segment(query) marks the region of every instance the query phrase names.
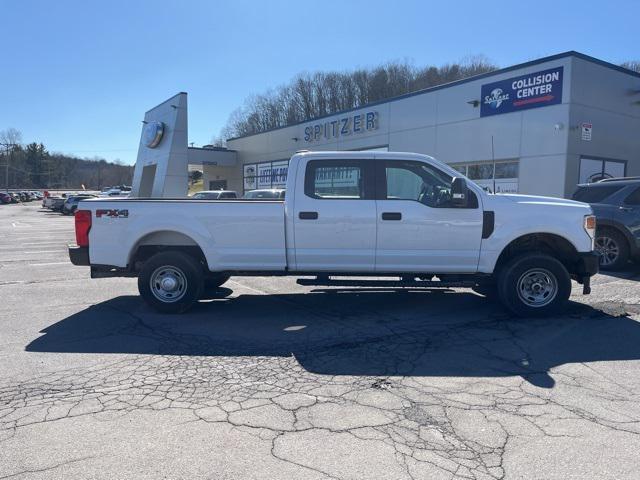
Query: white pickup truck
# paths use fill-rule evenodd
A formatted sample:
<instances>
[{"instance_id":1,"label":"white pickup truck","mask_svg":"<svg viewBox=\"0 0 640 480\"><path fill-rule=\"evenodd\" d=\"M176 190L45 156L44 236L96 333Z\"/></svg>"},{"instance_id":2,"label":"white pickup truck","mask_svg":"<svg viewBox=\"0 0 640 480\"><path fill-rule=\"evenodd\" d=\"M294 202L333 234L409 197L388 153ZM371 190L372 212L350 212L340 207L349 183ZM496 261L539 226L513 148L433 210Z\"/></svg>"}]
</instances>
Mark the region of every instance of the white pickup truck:
<instances>
[{"instance_id":1,"label":"white pickup truck","mask_svg":"<svg viewBox=\"0 0 640 480\"><path fill-rule=\"evenodd\" d=\"M197 302L206 289L219 288L230 276L296 275L302 285L405 287L467 287L487 296L496 295L510 311L522 316L546 315L564 306L570 294L572 279L582 284L584 293L590 293L590 277L598 271L598 258L594 250L595 219L588 204L556 198L488 193L450 167L426 155L404 153L358 152L300 152L290 159L285 200L277 200L107 199L82 200L75 215L77 245L68 247L73 264L90 266L92 278L112 276L137 276L140 295L154 308L169 313L183 312Z\"/></svg>"}]
</instances>

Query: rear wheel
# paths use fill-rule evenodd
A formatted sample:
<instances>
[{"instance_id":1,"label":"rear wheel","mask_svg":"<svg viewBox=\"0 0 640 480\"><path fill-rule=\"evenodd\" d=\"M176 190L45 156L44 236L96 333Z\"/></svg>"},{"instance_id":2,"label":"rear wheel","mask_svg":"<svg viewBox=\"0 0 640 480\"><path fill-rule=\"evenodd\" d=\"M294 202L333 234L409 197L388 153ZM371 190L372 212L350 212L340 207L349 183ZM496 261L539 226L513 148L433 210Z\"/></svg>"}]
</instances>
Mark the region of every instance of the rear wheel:
<instances>
[{"instance_id":1,"label":"rear wheel","mask_svg":"<svg viewBox=\"0 0 640 480\"><path fill-rule=\"evenodd\" d=\"M509 261L501 270L498 279L498 291L500 299L507 309L519 316L528 317L549 315L557 312L564 307L571 293L571 282L569 273L562 263L548 255L531 253L518 256Z\"/></svg>"},{"instance_id":2,"label":"rear wheel","mask_svg":"<svg viewBox=\"0 0 640 480\"><path fill-rule=\"evenodd\" d=\"M629 262L629 248L625 237L619 232L612 229L605 228L597 230L595 241L595 250L600 256L599 260L601 269L606 270L615 270L623 267Z\"/></svg>"},{"instance_id":3,"label":"rear wheel","mask_svg":"<svg viewBox=\"0 0 640 480\"><path fill-rule=\"evenodd\" d=\"M181 252L162 252L151 257L144 263L138 277L138 287L141 297L153 308L164 313L183 313L195 304L202 294L204 277L202 266L192 257Z\"/></svg>"}]
</instances>

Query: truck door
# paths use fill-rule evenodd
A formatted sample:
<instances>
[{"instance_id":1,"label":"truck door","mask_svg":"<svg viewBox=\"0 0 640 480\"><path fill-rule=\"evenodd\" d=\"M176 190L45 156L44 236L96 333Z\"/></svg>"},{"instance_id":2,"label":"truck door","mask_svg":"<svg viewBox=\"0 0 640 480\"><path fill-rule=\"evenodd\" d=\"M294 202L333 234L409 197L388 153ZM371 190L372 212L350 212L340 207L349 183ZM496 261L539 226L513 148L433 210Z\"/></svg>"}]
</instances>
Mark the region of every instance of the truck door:
<instances>
[{"instance_id":1,"label":"truck door","mask_svg":"<svg viewBox=\"0 0 640 480\"><path fill-rule=\"evenodd\" d=\"M296 267L296 271L373 272L375 259L376 225L376 202L374 196L373 167L372 160L346 158L342 160L309 160L304 168L304 186L298 184L294 207L294 230Z\"/></svg>"},{"instance_id":2,"label":"truck door","mask_svg":"<svg viewBox=\"0 0 640 480\"><path fill-rule=\"evenodd\" d=\"M451 176L430 164L418 161L390 160L377 160L376 165L377 193L377 235L376 272L477 272L482 232L482 208L475 193L469 192L469 204L467 208L456 208L451 205Z\"/></svg>"}]
</instances>

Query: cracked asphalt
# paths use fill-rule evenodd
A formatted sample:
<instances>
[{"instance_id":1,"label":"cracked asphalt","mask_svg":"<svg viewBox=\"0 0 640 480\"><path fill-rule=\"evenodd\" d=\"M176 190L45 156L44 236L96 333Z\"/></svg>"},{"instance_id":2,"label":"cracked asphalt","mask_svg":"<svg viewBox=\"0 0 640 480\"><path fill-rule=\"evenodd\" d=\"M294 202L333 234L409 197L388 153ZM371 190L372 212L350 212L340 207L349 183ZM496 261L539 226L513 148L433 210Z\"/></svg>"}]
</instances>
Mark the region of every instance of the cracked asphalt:
<instances>
[{"instance_id":1,"label":"cracked asphalt","mask_svg":"<svg viewBox=\"0 0 640 480\"><path fill-rule=\"evenodd\" d=\"M69 264L65 245L73 239L73 218L41 211L38 205L0 206L0 479L111 478L316 479L638 479L640 475L640 268L594 278L592 295L584 297L576 284L567 314L549 319L513 319L501 307L467 290L385 291L299 287L292 278L232 278L218 293L182 317L155 314L138 299L135 279L89 279L88 269Z\"/></svg>"}]
</instances>

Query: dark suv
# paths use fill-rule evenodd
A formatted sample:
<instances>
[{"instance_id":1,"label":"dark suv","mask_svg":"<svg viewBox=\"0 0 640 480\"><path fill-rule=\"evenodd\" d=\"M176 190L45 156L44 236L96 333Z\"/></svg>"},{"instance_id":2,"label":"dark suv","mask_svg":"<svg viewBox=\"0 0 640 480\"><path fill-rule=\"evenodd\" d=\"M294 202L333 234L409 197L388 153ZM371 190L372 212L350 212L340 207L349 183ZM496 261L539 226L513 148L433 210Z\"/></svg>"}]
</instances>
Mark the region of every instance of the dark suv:
<instances>
[{"instance_id":1,"label":"dark suv","mask_svg":"<svg viewBox=\"0 0 640 480\"><path fill-rule=\"evenodd\" d=\"M595 183L579 185L572 199L590 204L597 218L597 226L595 248L600 254L600 265L602 269L614 270L625 266L630 259L640 259L640 177L606 179Z\"/></svg>"}]
</instances>

